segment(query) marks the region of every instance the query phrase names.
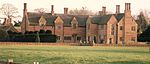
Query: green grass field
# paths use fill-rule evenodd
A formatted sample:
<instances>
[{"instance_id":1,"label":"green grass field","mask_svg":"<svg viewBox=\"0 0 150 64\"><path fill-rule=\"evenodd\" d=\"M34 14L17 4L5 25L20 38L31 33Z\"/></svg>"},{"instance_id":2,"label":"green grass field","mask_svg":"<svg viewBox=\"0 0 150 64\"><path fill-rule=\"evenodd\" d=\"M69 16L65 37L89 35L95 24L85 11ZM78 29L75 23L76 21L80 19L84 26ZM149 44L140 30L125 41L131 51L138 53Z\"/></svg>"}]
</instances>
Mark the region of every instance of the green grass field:
<instances>
[{"instance_id":1,"label":"green grass field","mask_svg":"<svg viewBox=\"0 0 150 64\"><path fill-rule=\"evenodd\" d=\"M34 61L37 61L41 63L39 64L150 64L150 53L148 51L148 47L118 47L94 46L93 47L89 46L24 46L10 45L8 46L4 45L0 45L0 61L7 61L7 59L11 58L15 61L13 62L18 62L22 64L33 64Z\"/></svg>"}]
</instances>

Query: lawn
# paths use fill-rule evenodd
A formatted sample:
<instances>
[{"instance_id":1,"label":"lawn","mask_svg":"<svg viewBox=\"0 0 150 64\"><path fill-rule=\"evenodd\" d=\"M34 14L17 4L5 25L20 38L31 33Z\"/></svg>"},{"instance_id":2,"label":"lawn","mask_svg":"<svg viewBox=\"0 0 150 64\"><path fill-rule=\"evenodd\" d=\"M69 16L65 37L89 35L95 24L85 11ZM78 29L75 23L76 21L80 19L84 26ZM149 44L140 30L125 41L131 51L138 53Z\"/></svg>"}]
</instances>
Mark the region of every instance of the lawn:
<instances>
[{"instance_id":1,"label":"lawn","mask_svg":"<svg viewBox=\"0 0 150 64\"><path fill-rule=\"evenodd\" d=\"M39 64L150 64L150 53L148 51L148 47L118 47L100 46L30 46L8 45L9 46L4 45L0 45L0 61L5 61L10 58L11 58L15 61L13 62L18 62L22 64L33 64L34 61L37 61L41 63Z\"/></svg>"}]
</instances>

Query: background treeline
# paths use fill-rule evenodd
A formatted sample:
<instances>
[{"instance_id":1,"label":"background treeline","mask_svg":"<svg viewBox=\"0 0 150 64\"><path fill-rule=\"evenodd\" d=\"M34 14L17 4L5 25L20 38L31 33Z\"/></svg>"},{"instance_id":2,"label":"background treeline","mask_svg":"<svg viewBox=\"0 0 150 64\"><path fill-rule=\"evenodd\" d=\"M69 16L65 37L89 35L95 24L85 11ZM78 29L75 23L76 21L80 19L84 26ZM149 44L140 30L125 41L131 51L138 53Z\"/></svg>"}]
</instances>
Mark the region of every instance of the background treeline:
<instances>
[{"instance_id":1,"label":"background treeline","mask_svg":"<svg viewBox=\"0 0 150 64\"><path fill-rule=\"evenodd\" d=\"M43 30L39 30L41 31L33 31L35 32L31 31L26 31L24 34L15 32L7 31L6 35L4 36L6 37L0 36L0 41L4 41L7 42L5 41L10 42L56 42L57 38L57 36L52 34L53 33L49 30L45 31Z\"/></svg>"},{"instance_id":2,"label":"background treeline","mask_svg":"<svg viewBox=\"0 0 150 64\"><path fill-rule=\"evenodd\" d=\"M150 42L150 25L143 33L138 36L138 41L143 42Z\"/></svg>"}]
</instances>

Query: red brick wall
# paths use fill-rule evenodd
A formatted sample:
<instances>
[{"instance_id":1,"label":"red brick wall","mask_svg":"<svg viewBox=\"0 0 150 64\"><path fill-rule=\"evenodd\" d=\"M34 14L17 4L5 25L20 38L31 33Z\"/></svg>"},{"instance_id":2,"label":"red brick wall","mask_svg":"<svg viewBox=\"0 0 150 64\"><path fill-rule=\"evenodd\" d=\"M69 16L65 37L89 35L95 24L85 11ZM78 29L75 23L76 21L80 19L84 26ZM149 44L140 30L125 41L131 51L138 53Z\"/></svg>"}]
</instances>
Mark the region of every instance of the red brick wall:
<instances>
[{"instance_id":1,"label":"red brick wall","mask_svg":"<svg viewBox=\"0 0 150 64\"><path fill-rule=\"evenodd\" d=\"M111 16L111 17L107 23L107 35L106 33L107 37L106 35L107 43L107 44L111 44L109 43L114 44L116 44L116 27L117 21L115 17L113 16ZM111 34L112 30L112 24L114 27L114 34ZM110 41L111 41L111 42L110 43Z\"/></svg>"}]
</instances>

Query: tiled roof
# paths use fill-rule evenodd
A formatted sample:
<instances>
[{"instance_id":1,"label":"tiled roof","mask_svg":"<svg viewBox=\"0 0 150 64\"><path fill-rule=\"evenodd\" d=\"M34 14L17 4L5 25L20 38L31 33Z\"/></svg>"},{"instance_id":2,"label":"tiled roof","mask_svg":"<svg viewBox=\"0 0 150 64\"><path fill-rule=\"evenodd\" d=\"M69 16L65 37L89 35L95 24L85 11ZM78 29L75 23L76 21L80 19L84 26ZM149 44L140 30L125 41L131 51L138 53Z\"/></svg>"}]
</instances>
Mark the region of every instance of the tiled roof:
<instances>
[{"instance_id":1,"label":"tiled roof","mask_svg":"<svg viewBox=\"0 0 150 64\"><path fill-rule=\"evenodd\" d=\"M86 23L88 16L86 15L70 15L58 14L58 17L59 15L64 22L64 26L71 26L71 22L73 19L75 17L77 21L79 26L85 26L86 24Z\"/></svg>"},{"instance_id":2,"label":"tiled roof","mask_svg":"<svg viewBox=\"0 0 150 64\"><path fill-rule=\"evenodd\" d=\"M38 25L39 23L39 18L40 20L41 16L45 16L43 17L45 18L47 22L46 25L53 25L55 20L55 19L58 17L50 14L52 13L46 13L42 14L38 13L28 12L28 14L30 25Z\"/></svg>"},{"instance_id":3,"label":"tiled roof","mask_svg":"<svg viewBox=\"0 0 150 64\"><path fill-rule=\"evenodd\" d=\"M71 21L73 20L74 16L78 22L79 27L80 26L84 26L85 27L86 26L86 22L89 16L87 15L69 15L59 14L51 15L51 13L46 13L42 14L38 13L28 12L28 16L30 25L39 25L39 20L42 15L43 15L47 22L46 25L54 25L54 22L58 16L60 16L64 23L64 26L71 26ZM124 16L124 13L121 13L116 15L114 14L110 14L101 16L97 15L91 16L92 22L92 23L101 25L102 24L106 24L112 15L114 15L119 22Z\"/></svg>"},{"instance_id":4,"label":"tiled roof","mask_svg":"<svg viewBox=\"0 0 150 64\"><path fill-rule=\"evenodd\" d=\"M42 15L43 15L47 22L46 24L49 25L54 25L54 22L57 17L60 16L61 18L64 22L64 26L71 26L71 22L74 17L77 19L79 26L85 26L86 25L86 21L88 17L87 15L66 15L62 14L52 15L49 13L39 14L41 13L36 13L28 12L28 14L30 25L38 25L39 24L39 20Z\"/></svg>"},{"instance_id":5,"label":"tiled roof","mask_svg":"<svg viewBox=\"0 0 150 64\"><path fill-rule=\"evenodd\" d=\"M17 29L14 28L14 26L2 26L4 25L0 26L0 30L5 30L14 32L18 32Z\"/></svg>"},{"instance_id":6,"label":"tiled roof","mask_svg":"<svg viewBox=\"0 0 150 64\"><path fill-rule=\"evenodd\" d=\"M125 14L123 13L122 13L115 15L115 16L118 22L123 18Z\"/></svg>"},{"instance_id":7,"label":"tiled roof","mask_svg":"<svg viewBox=\"0 0 150 64\"><path fill-rule=\"evenodd\" d=\"M73 16L72 15L68 15L58 14L58 16L60 16L64 23L64 26L71 26L71 22L73 18Z\"/></svg>"},{"instance_id":8,"label":"tiled roof","mask_svg":"<svg viewBox=\"0 0 150 64\"><path fill-rule=\"evenodd\" d=\"M96 24L100 24L100 25L102 24L106 24L112 15L113 14L108 14L110 15L98 16L93 16L92 18L93 22L92 23Z\"/></svg>"}]
</instances>

